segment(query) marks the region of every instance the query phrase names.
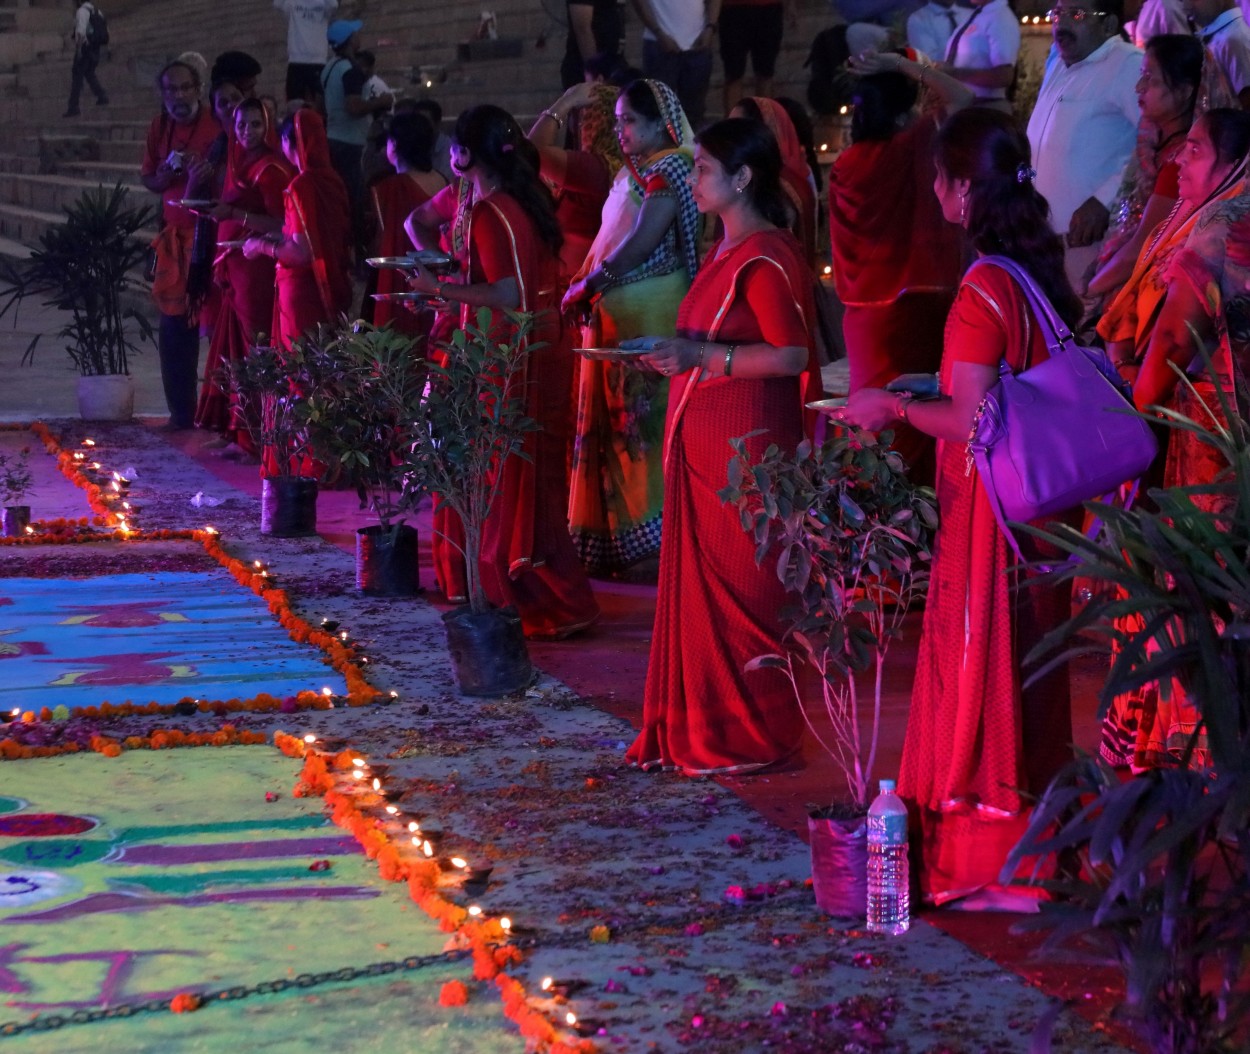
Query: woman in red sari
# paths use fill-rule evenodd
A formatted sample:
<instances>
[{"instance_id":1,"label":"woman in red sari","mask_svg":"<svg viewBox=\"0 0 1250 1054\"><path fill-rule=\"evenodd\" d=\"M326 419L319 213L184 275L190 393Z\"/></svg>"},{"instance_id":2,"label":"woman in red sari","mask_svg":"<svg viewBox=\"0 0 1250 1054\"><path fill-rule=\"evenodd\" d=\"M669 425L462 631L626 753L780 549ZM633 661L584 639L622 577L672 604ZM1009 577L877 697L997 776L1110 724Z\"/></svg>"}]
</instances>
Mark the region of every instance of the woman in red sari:
<instances>
[{"instance_id":1,"label":"woman in red sari","mask_svg":"<svg viewBox=\"0 0 1250 1054\"><path fill-rule=\"evenodd\" d=\"M903 373L934 373L941 359L943 326L957 286L962 260L962 242L960 229L944 220L934 190L933 143L938 127L932 116L916 110L918 79L922 77L947 110L960 108L974 97L962 83L896 53L861 56L854 65L863 75L857 87L851 128L852 144L839 156L830 173L829 204L834 287L845 308L843 330L850 373L849 392L865 387L881 387ZM913 479L927 483L933 479L933 439L903 424L895 431L895 445L907 462Z\"/></svg>"},{"instance_id":2,"label":"woman in red sari","mask_svg":"<svg viewBox=\"0 0 1250 1054\"><path fill-rule=\"evenodd\" d=\"M285 120L280 129L282 152L299 171L284 193L284 220L280 235L248 238L242 251L249 260L268 255L277 261L272 338L284 348L320 324L331 322L350 307L352 290L350 275L351 232L350 213L346 188L331 164L324 122L317 112L303 107Z\"/></svg>"},{"instance_id":3,"label":"woman in red sari","mask_svg":"<svg viewBox=\"0 0 1250 1054\"><path fill-rule=\"evenodd\" d=\"M380 256L403 256L412 248L403 223L414 210L437 194L447 183L442 175L433 169L432 151L436 138L435 129L422 113L396 113L390 120L385 139L385 155L395 173L378 180L370 188L377 231L373 254ZM366 299L362 311L377 327L389 324L398 331L414 337L423 335L428 329L420 315L390 301ZM384 294L404 291L407 287L404 273L393 269L381 269L376 272L375 293Z\"/></svg>"},{"instance_id":4,"label":"woman in red sari","mask_svg":"<svg viewBox=\"0 0 1250 1054\"><path fill-rule=\"evenodd\" d=\"M472 195L456 195L470 203L460 231L467 254L466 271L453 283L417 266L409 285L416 291L437 294L458 309L462 326L480 307L533 313L535 321L523 377L526 415L541 426L524 439L525 458L509 457L501 468L504 478L483 532L480 568L483 585L492 605L517 607L527 637L558 640L588 627L600 612L568 532L566 458L573 352L558 309L557 262L561 237L551 196L538 177L539 156L511 116L496 106L482 105L461 113L452 134L452 169L471 185ZM433 553L438 584L450 601L467 600L463 557L453 544L461 535L453 513L436 507ZM438 221L446 201L442 193L410 216L409 227L419 248L436 248L439 243ZM506 318L496 316L498 328L507 326Z\"/></svg>"},{"instance_id":5,"label":"woman in red sari","mask_svg":"<svg viewBox=\"0 0 1250 1054\"><path fill-rule=\"evenodd\" d=\"M248 432L233 421L229 395L218 383L217 371L225 364L243 358L259 334L269 333L273 318L275 262L267 256L245 257L239 247L232 246L218 250L215 266L215 280L223 295L208 355L196 419L197 426L220 433L228 454L233 449L255 455ZM295 172L288 162L269 144L272 137L267 109L256 99L244 99L236 106L221 201L212 213L217 222L217 243L239 243L250 235L274 235L282 229L284 210L283 195Z\"/></svg>"},{"instance_id":6,"label":"woman in red sari","mask_svg":"<svg viewBox=\"0 0 1250 1054\"><path fill-rule=\"evenodd\" d=\"M814 308L803 249L787 229L777 143L759 122L732 118L713 125L695 138L693 194L700 211L720 218L725 236L711 250L680 308L676 337L657 341L642 362L671 378L665 451L665 504L657 607L644 700L643 727L626 758L642 767L677 768L689 774L751 771L785 760L800 746L804 721L787 680L776 670L743 671L750 658L780 649L785 590L770 567L756 566L754 541L716 494L727 483L728 440L761 430L746 445L756 457L772 442L792 449L803 439L803 402L819 394L819 376L810 337Z\"/></svg>"},{"instance_id":7,"label":"woman in red sari","mask_svg":"<svg viewBox=\"0 0 1250 1054\"><path fill-rule=\"evenodd\" d=\"M1042 636L1069 616L1069 594L1060 588L1016 588L1021 576L974 467L969 468L966 441L982 399L996 381L1003 359L1014 369L1045 360L1049 350L1021 289L1007 271L976 261L963 278L948 319L938 398L924 402L869 386L853 393L834 417L874 431L904 421L938 440L936 487L941 519L936 541L898 788L919 815L922 837L920 884L926 901L941 904L961 899L967 908L1022 908L1036 903L999 887L999 873L1030 819L1027 793L1039 794L1072 754L1068 672L1063 665L1025 688L1021 662ZM935 190L946 220L963 225L976 252L1003 254L1027 268L1069 327L1079 319L1082 308L1064 273L1062 243L1048 225L1049 206L1033 186L1028 142L1008 115L985 108L969 108L952 116L937 136ZM1037 560L1043 557L1030 545L1024 555Z\"/></svg>"},{"instance_id":8,"label":"woman in red sari","mask_svg":"<svg viewBox=\"0 0 1250 1054\"><path fill-rule=\"evenodd\" d=\"M816 256L817 230L817 195L806 156L791 118L782 104L770 98L752 96L741 98L728 115L759 121L767 127L777 141L782 161L780 182L791 217L789 228L796 236L810 264L814 264Z\"/></svg>"}]
</instances>

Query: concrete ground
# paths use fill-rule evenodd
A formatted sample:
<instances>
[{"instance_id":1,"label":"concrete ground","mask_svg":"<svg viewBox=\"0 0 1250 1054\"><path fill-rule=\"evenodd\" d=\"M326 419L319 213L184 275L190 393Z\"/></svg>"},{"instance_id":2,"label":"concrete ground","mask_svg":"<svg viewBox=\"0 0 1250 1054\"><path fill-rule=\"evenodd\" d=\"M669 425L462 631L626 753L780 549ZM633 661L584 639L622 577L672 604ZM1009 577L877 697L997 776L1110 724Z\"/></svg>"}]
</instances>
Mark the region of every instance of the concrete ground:
<instances>
[{"instance_id":1,"label":"concrete ground","mask_svg":"<svg viewBox=\"0 0 1250 1054\"><path fill-rule=\"evenodd\" d=\"M426 600L379 600L357 595L347 545L363 517L352 494L325 492L318 506L324 539L273 539L259 534L256 470L229 465L204 450L201 435L158 433L163 408L154 349L135 360L138 406L147 423L88 427L74 419L73 376L47 336L33 368L16 364L31 336L58 328L56 313L27 305L15 329L0 321L0 421L46 420L69 447L90 433L104 465L133 468L132 500L144 508L138 523L148 529L214 524L235 556L266 560L306 619L335 618L365 646L376 685L399 694L396 706L276 720L249 715L250 726L345 736L404 783L403 805L470 855L495 866L483 906L512 916L532 946L528 959L513 972L532 989L544 974L587 982L570 1002L581 1017L600 1021L602 1050L759 1050L1024 1053L1032 1050L1030 1032L1047 1007L1045 970L1011 973L945 932L922 915L903 938L883 939L821 916L804 884L810 870L795 798L816 786L829 790L828 767L809 750L802 769L748 780L716 781L640 773L621 764L638 715L653 586L603 583L604 620L586 639L531 648L544 673L527 692L499 701L460 697L452 679L438 608ZM1107 1015L1117 999L1109 976L1074 973L1076 1001L1096 1005L1092 1021L1065 1011L1056 1030L1053 1051L1095 1054L1121 1049L1109 1037ZM906 704L906 684L892 688L885 773L894 766ZM977 920L999 944L1012 944L1010 916ZM612 934L607 944L589 940L590 928L602 925ZM219 504L190 504L197 493Z\"/></svg>"}]
</instances>

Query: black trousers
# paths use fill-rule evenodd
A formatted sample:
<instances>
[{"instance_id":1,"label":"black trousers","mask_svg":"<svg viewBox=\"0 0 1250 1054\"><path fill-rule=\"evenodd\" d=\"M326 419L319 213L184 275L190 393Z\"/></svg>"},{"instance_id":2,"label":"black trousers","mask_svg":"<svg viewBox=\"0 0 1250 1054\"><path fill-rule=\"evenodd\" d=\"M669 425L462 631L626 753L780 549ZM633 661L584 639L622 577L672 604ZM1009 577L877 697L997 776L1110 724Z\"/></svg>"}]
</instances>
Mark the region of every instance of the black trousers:
<instances>
[{"instance_id":1,"label":"black trousers","mask_svg":"<svg viewBox=\"0 0 1250 1054\"><path fill-rule=\"evenodd\" d=\"M100 104L107 102L107 94L97 79L95 72L99 62L99 48L85 45L76 51L71 73L71 86L69 99L66 112L71 114L78 113L84 81Z\"/></svg>"},{"instance_id":2,"label":"black trousers","mask_svg":"<svg viewBox=\"0 0 1250 1054\"><path fill-rule=\"evenodd\" d=\"M199 324L189 324L185 315L174 316L161 314L158 335L158 346L163 388L170 415L170 426L187 430L194 427L198 388Z\"/></svg>"}]
</instances>

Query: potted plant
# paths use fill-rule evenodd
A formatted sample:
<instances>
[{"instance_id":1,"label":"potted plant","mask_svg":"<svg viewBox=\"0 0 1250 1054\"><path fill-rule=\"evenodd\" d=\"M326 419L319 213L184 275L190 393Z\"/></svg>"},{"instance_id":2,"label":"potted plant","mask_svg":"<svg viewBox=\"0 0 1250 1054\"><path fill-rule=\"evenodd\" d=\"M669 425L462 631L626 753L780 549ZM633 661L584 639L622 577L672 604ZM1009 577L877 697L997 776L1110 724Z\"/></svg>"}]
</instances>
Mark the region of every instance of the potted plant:
<instances>
[{"instance_id":1,"label":"potted plant","mask_svg":"<svg viewBox=\"0 0 1250 1054\"><path fill-rule=\"evenodd\" d=\"M23 534L30 522L30 507L22 502L33 481L33 475L29 466L29 449L23 448L16 455L0 452L0 506L0 535L11 537Z\"/></svg>"},{"instance_id":2,"label":"potted plant","mask_svg":"<svg viewBox=\"0 0 1250 1054\"><path fill-rule=\"evenodd\" d=\"M233 411L262 455L261 532L277 537L301 537L315 534L318 481L311 458L299 384L301 345L297 342L288 352L261 343L251 349L245 357L222 364L221 383L232 395Z\"/></svg>"},{"instance_id":3,"label":"potted plant","mask_svg":"<svg viewBox=\"0 0 1250 1054\"><path fill-rule=\"evenodd\" d=\"M1250 1019L1250 995L1245 986L1245 950L1250 941L1250 499L1250 425L1221 394L1227 426L1207 425L1164 410L1164 422L1172 429L1192 432L1221 453L1229 468L1214 483L1157 490L1129 511L1097 506L1104 532L1093 540L1068 527L1036 532L1073 556L1045 580L1065 583L1079 576L1105 584L1072 620L1040 644L1032 657L1060 662L1082 653L1115 651L1100 696L1102 715L1116 696L1153 681L1165 701L1178 685L1200 713L1212 764L1208 770L1189 767L1192 741L1175 763L1126 778L1094 758L1080 757L1057 776L1036 806L1029 829L1007 863L1005 875L1031 857L1057 858L1059 873L1052 881L1032 880L1057 894L1031 925L1051 927L1050 947L1078 946L1089 957L1122 970L1127 985L1124 1012L1156 1054L1217 1054L1244 1050Z\"/></svg>"},{"instance_id":4,"label":"potted plant","mask_svg":"<svg viewBox=\"0 0 1250 1054\"><path fill-rule=\"evenodd\" d=\"M743 527L757 542L757 564L769 560L797 603L784 611L783 651L754 658L747 668L777 667L787 675L811 733L834 760L845 781L831 804L812 809L808 819L817 905L830 914L862 917L866 907L867 819L880 733L884 670L888 652L915 600L927 589L932 540L938 517L933 490L914 485L907 477L903 458L888 447L892 434L839 430L819 448L804 440L792 454L772 444L757 463L748 460L745 438L734 440L728 485L719 496L737 506ZM806 670L815 674L819 700L809 698Z\"/></svg>"},{"instance_id":5,"label":"potted plant","mask_svg":"<svg viewBox=\"0 0 1250 1054\"><path fill-rule=\"evenodd\" d=\"M342 321L337 327L325 327L301 341L302 383L308 394L302 405L302 417L314 456L339 469L360 492L363 505L375 512L378 523L357 529L357 588L369 595L413 595L419 591L417 530L404 521L421 492L406 458L414 422L421 415L427 370L413 338L387 327L377 328L363 321Z\"/></svg>"},{"instance_id":6,"label":"potted plant","mask_svg":"<svg viewBox=\"0 0 1250 1054\"><path fill-rule=\"evenodd\" d=\"M533 316L507 312L506 338L499 338L489 309L479 309L475 321L454 332L439 357L428 362L429 390L410 437L407 461L420 483L459 518L464 536L446 539L462 553L466 566L468 603L444 615L450 650L459 685L465 694L500 695L527 685L532 674L519 617L514 611L492 609L483 586L479 569L483 528L503 481L502 465L510 457L526 457L521 449L526 433L539 427L524 414L524 394L519 388Z\"/></svg>"},{"instance_id":7,"label":"potted plant","mask_svg":"<svg viewBox=\"0 0 1250 1054\"><path fill-rule=\"evenodd\" d=\"M133 415L133 382L128 369L129 354L139 350L127 323L133 322L139 340L152 341L154 332L148 319L133 307L123 307L123 294L130 284L129 276L146 257L147 247L136 235L155 218L148 206L131 207L128 193L120 182L110 190L102 186L85 192L66 211L65 221L45 231L28 261L0 261L0 278L9 288L9 295L0 310L0 316L29 297L42 297L44 306L70 312L70 319L57 334L68 341L66 348L79 374L78 396L81 416L86 420L127 420ZM39 339L37 335L27 349L22 362L30 361Z\"/></svg>"}]
</instances>

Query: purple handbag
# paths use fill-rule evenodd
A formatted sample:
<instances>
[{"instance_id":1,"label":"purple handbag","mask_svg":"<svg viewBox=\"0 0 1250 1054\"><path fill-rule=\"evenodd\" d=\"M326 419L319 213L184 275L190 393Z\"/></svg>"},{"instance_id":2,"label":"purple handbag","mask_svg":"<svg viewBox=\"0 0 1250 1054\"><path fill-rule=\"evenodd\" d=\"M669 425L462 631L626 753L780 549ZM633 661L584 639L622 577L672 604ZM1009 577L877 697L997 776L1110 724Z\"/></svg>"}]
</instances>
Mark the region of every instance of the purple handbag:
<instances>
[{"instance_id":1,"label":"purple handbag","mask_svg":"<svg viewBox=\"0 0 1250 1054\"><path fill-rule=\"evenodd\" d=\"M1014 375L1005 360L999 364L1000 379L985 395L973 423L967 445L1001 528L1018 556L1020 551L1006 521L1026 522L1053 516L1114 491L1122 484L1143 474L1157 455L1157 443L1147 420L1135 411L1117 371L1104 351L1080 346L1031 276L1015 262L1001 255L981 258L1010 273L1022 288L1045 337L1051 357Z\"/></svg>"}]
</instances>

